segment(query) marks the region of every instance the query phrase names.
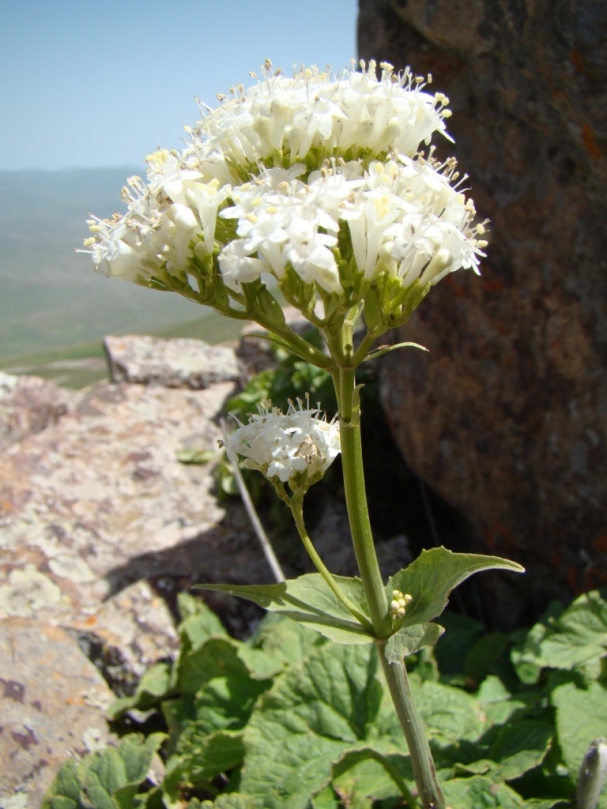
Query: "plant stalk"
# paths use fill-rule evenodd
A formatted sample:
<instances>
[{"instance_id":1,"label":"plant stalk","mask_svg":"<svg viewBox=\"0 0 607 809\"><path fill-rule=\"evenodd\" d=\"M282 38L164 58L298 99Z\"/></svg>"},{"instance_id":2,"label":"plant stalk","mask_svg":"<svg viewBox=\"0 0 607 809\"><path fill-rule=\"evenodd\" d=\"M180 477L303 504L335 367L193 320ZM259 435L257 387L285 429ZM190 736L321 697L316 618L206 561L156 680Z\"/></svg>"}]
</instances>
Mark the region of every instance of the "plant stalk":
<instances>
[{"instance_id":1,"label":"plant stalk","mask_svg":"<svg viewBox=\"0 0 607 809\"><path fill-rule=\"evenodd\" d=\"M342 463L347 511L356 559L367 598L376 638L386 638L391 632L391 622L387 597L383 583L375 549L368 511L362 457L359 396L355 384L354 370L347 368L340 368L336 390L340 414L340 431Z\"/></svg>"},{"instance_id":2,"label":"plant stalk","mask_svg":"<svg viewBox=\"0 0 607 809\"><path fill-rule=\"evenodd\" d=\"M445 809L444 798L438 780L434 763L427 739L425 729L414 702L404 662L390 663L385 655L385 642L377 641L376 645L396 712L408 745L415 780L423 809Z\"/></svg>"},{"instance_id":3,"label":"plant stalk","mask_svg":"<svg viewBox=\"0 0 607 809\"><path fill-rule=\"evenodd\" d=\"M341 449L345 494L349 521L354 549L370 612L376 638L376 643L392 699L409 748L415 780L423 809L445 809L444 799L436 776L436 772L423 724L414 704L404 663L390 664L385 655L385 643L392 631L392 624L387 597L378 562L369 518L365 485L362 455L359 395L355 383L354 369L341 367L333 376L340 414Z\"/></svg>"}]
</instances>

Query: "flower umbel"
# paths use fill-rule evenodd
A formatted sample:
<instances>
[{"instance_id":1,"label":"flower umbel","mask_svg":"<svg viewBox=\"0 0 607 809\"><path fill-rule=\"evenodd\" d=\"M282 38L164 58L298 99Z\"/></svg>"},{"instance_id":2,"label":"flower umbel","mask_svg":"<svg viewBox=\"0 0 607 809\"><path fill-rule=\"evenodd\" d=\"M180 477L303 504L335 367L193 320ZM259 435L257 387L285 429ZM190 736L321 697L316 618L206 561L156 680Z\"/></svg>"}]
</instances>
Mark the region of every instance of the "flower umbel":
<instances>
[{"instance_id":1,"label":"flower umbel","mask_svg":"<svg viewBox=\"0 0 607 809\"><path fill-rule=\"evenodd\" d=\"M84 242L96 268L107 275L178 293L232 316L260 321L255 292L267 278L277 282L285 298L322 329L325 313L342 320L371 293L383 310L372 326L374 338L405 321L430 288L446 275L461 268L477 270L484 245L485 223L475 223L475 205L465 197L453 158L440 164L427 149L435 132L446 138L445 119L449 117L448 100L442 93L429 94L427 81L406 70L396 75L389 64L362 63L338 74L302 67L289 79L266 62L260 80L249 88L235 87L216 109L202 107L204 118L188 130L190 141L182 151L160 150L148 156L147 182L131 177L122 196L129 210L108 220L89 219L92 236Z\"/></svg>"},{"instance_id":2,"label":"flower umbel","mask_svg":"<svg viewBox=\"0 0 607 809\"><path fill-rule=\"evenodd\" d=\"M339 424L337 420L327 421L318 408L304 408L302 400L298 399L297 404L290 402L287 412L283 414L280 409L271 407L271 401L258 406L259 414L251 414L247 425L240 424L226 443L226 450L233 463L237 455L245 457L244 466L260 470L268 479L276 477L282 483L288 482L292 489L306 489L321 478L340 452Z\"/></svg>"}]
</instances>

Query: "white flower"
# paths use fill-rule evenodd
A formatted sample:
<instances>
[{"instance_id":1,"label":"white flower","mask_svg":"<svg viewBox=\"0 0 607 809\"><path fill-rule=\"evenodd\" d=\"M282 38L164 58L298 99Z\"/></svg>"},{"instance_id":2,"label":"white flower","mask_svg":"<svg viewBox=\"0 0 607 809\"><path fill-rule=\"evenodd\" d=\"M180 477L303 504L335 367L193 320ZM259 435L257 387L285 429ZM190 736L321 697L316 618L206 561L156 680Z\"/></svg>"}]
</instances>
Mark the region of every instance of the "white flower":
<instances>
[{"instance_id":1,"label":"white flower","mask_svg":"<svg viewBox=\"0 0 607 809\"><path fill-rule=\"evenodd\" d=\"M154 265L153 257L138 248L138 244L129 228L129 224L126 219L115 216L112 220L101 220L95 217L89 220L89 228L94 235L84 242L85 247L90 249L80 252L91 252L96 269L108 277L112 276L135 283L142 279L147 280L158 266L159 262Z\"/></svg>"},{"instance_id":2,"label":"white flower","mask_svg":"<svg viewBox=\"0 0 607 809\"><path fill-rule=\"evenodd\" d=\"M477 238L485 231L483 225L473 225L474 207L461 191L454 160L442 164L417 152L421 143L427 143L435 131L445 134L446 96L426 92L426 83L407 70L396 76L390 65L370 63L337 75L303 67L289 79L266 63L261 80L246 90L240 86L214 110L206 109L204 119L189 131L191 140L183 151L160 150L148 156L147 182L131 177L122 196L129 210L108 220L89 220L93 236L84 243L97 268L106 274L148 285L154 278L166 285L174 275L181 284L190 276L190 290L200 288L200 275L218 271L229 293L242 293L242 283L252 283L268 272L278 280L288 301L292 271L307 285L313 285L317 301L333 295L350 306L355 306L383 273L393 276L405 290L413 284L435 284L446 274L461 268L477 269L485 242Z\"/></svg>"},{"instance_id":3,"label":"white flower","mask_svg":"<svg viewBox=\"0 0 607 809\"><path fill-rule=\"evenodd\" d=\"M337 239L333 236L319 232L317 221L306 219L302 217L294 217L288 229L288 241L285 251L286 259L305 283L317 283L321 288L330 293L341 293L341 285L335 258L330 248L336 245Z\"/></svg>"},{"instance_id":4,"label":"white flower","mask_svg":"<svg viewBox=\"0 0 607 809\"><path fill-rule=\"evenodd\" d=\"M328 422L317 407L304 409L302 400L298 400L297 405L290 403L287 413L283 414L278 408L272 408L270 402L259 406L259 413L250 415L248 424L239 426L226 442L226 450L231 460L235 461L235 455L245 457L245 465L262 471L267 478L277 477L283 484L295 476L305 476L303 480L315 477L320 478L340 452L339 423L335 420Z\"/></svg>"},{"instance_id":5,"label":"white flower","mask_svg":"<svg viewBox=\"0 0 607 809\"><path fill-rule=\"evenodd\" d=\"M242 283L252 282L260 277L261 273L270 269L266 263L250 255L246 248L244 238L228 243L221 252L218 259L223 280L227 287L235 291L240 291Z\"/></svg>"},{"instance_id":6,"label":"white flower","mask_svg":"<svg viewBox=\"0 0 607 809\"><path fill-rule=\"evenodd\" d=\"M216 178L207 183L195 182L189 179L185 185L185 199L197 216L200 226L202 241L196 245L196 254L201 255L210 255L213 251L218 210L220 206L228 197L232 187L228 185L221 186Z\"/></svg>"},{"instance_id":7,"label":"white flower","mask_svg":"<svg viewBox=\"0 0 607 809\"><path fill-rule=\"evenodd\" d=\"M484 225L472 225L475 214L474 206L451 182L456 177L454 160L444 164L418 156L416 160L400 154L397 160L371 163L364 177L366 183L359 187L355 198L345 206L340 218L348 222L353 250L358 268L363 271L366 279L373 280L379 272L386 271L400 279L403 287L408 287L416 281L435 284L449 272L462 268L471 268L478 273L478 259L486 243L476 238L484 232Z\"/></svg>"},{"instance_id":8,"label":"white flower","mask_svg":"<svg viewBox=\"0 0 607 809\"><path fill-rule=\"evenodd\" d=\"M209 155L220 151L233 166L252 165L286 153L292 161L305 160L313 150L318 150L317 161L353 150L356 156L365 153L377 154L393 149L408 155L415 155L421 143L428 143L434 131L445 132L444 120L449 114L446 96L424 92L426 82L407 70L396 76L391 65L382 62L378 78L376 62L371 61L368 66L362 61L358 72L354 66L338 75L303 67L290 79L280 73L272 73L271 63L266 62L261 80L245 91L243 87L233 88L232 95L218 109L209 111L204 118L191 129L192 143L189 151L195 155L201 167Z\"/></svg>"}]
</instances>

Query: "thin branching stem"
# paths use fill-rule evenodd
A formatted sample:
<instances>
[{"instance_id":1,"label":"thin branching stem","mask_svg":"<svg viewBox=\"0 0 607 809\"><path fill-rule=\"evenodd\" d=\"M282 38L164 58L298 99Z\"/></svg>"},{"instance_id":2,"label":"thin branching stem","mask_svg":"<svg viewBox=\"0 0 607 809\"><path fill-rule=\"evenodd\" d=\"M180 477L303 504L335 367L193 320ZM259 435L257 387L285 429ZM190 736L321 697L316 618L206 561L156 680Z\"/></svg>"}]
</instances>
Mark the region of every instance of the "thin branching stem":
<instances>
[{"instance_id":1,"label":"thin branching stem","mask_svg":"<svg viewBox=\"0 0 607 809\"><path fill-rule=\"evenodd\" d=\"M347 597L322 560L315 548L306 530L303 515L303 498L293 498L290 502L290 506L297 529L305 549L313 563L337 599L343 605L372 637L374 633L374 628L368 617Z\"/></svg>"},{"instance_id":2,"label":"thin branching stem","mask_svg":"<svg viewBox=\"0 0 607 809\"><path fill-rule=\"evenodd\" d=\"M285 581L285 575L275 554L273 548L260 520L237 462L237 461L231 463L235 480L244 506L250 521L261 546L265 557L276 581L279 583ZM223 418L220 422L224 443L228 442L228 433L227 426Z\"/></svg>"}]
</instances>

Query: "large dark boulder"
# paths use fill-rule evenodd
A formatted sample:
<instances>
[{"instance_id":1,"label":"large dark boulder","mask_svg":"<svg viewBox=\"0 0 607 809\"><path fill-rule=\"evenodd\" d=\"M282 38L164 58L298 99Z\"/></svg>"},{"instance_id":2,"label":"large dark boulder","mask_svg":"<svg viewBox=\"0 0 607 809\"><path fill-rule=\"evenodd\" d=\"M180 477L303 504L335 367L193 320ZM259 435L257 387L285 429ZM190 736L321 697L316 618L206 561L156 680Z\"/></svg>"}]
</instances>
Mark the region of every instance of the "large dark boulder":
<instances>
[{"instance_id":1,"label":"large dark boulder","mask_svg":"<svg viewBox=\"0 0 607 809\"><path fill-rule=\"evenodd\" d=\"M383 398L396 439L410 465L436 493L470 519L479 534L475 549L509 556L527 565L529 572L514 583L519 609L542 608L553 595L565 597L607 582L607 3L597 0L360 0L359 56L389 61L399 69L409 64L417 74L433 73L434 87L450 96L453 115L448 127L457 142L440 153L455 152L481 214L492 219L490 243L480 279L461 271L440 282L397 338L422 342L432 353L398 351L385 357Z\"/></svg>"}]
</instances>

